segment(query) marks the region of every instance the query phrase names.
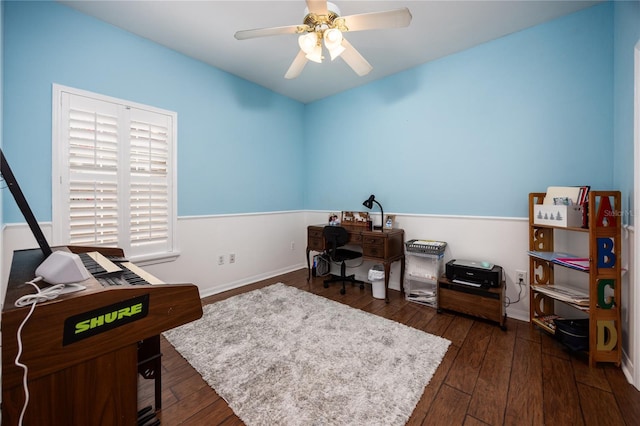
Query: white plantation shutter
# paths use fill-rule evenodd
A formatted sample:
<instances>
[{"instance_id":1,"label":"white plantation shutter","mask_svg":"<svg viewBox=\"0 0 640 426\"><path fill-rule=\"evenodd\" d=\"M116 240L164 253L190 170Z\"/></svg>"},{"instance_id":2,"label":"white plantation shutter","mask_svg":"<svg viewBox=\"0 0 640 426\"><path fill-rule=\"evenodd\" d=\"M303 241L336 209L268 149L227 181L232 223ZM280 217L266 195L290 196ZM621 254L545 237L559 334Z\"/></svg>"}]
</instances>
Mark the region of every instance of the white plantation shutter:
<instances>
[{"instance_id":1,"label":"white plantation shutter","mask_svg":"<svg viewBox=\"0 0 640 426\"><path fill-rule=\"evenodd\" d=\"M117 116L70 108L68 124L69 198L69 243L76 245L99 245L118 246L118 122Z\"/></svg>"},{"instance_id":2,"label":"white plantation shutter","mask_svg":"<svg viewBox=\"0 0 640 426\"><path fill-rule=\"evenodd\" d=\"M167 126L159 123L151 123L147 121L131 121L130 130L130 171L131 175L130 192L130 223L131 245L135 247L166 242L169 237L169 154L169 136ZM133 111L131 115L143 115Z\"/></svg>"},{"instance_id":3,"label":"white plantation shutter","mask_svg":"<svg viewBox=\"0 0 640 426\"><path fill-rule=\"evenodd\" d=\"M54 150L53 167L54 175L53 224L55 244L91 245L121 247L129 257L141 259L175 254L173 232L175 220L174 145L176 114L145 106L128 104L123 101L56 85L54 89Z\"/></svg>"}]
</instances>

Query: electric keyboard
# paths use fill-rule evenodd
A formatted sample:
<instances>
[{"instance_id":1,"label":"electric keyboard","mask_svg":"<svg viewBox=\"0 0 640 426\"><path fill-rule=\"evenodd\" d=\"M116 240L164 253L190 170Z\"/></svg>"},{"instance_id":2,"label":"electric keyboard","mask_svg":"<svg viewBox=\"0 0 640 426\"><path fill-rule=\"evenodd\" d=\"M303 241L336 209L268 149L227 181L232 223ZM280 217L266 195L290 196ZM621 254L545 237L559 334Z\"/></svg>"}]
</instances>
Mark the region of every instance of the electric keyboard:
<instances>
[{"instance_id":1,"label":"electric keyboard","mask_svg":"<svg viewBox=\"0 0 640 426\"><path fill-rule=\"evenodd\" d=\"M167 284L125 259L123 251L117 248L106 248L67 246L53 249L70 251L86 258L84 254L101 265L102 270L87 259L88 270L93 270L95 275L82 282L84 290L62 295L52 301L38 303L22 331L22 352L20 361L29 367L28 384L31 397L24 420L25 424L57 425L62 424L90 424L96 421L95 413L101 413L101 424L135 424L137 420L138 351L140 342L151 340L165 331L202 317L202 307L198 288L192 284ZM14 364L18 348L17 333L30 307L16 307L14 303L18 298L34 292L33 287L24 283L33 279L36 269L45 258L40 249L14 251L2 312L2 424L17 424L24 399L23 370ZM122 285L103 285L99 279L120 276ZM103 262L102 257L123 260L122 262ZM74 389L73 398L69 398L69 389ZM108 373L114 369L118 371L117 375Z\"/></svg>"},{"instance_id":2,"label":"electric keyboard","mask_svg":"<svg viewBox=\"0 0 640 426\"><path fill-rule=\"evenodd\" d=\"M77 256L79 256L83 264L87 270L91 275L96 276L101 274L106 273L106 269L99 264L96 260L89 255L89 253L81 253Z\"/></svg>"},{"instance_id":3,"label":"electric keyboard","mask_svg":"<svg viewBox=\"0 0 640 426\"><path fill-rule=\"evenodd\" d=\"M135 285L148 285L163 284L162 281L143 270L123 257L113 256L105 256L98 252L78 253L85 267L103 287ZM111 259L114 259L114 263Z\"/></svg>"}]
</instances>

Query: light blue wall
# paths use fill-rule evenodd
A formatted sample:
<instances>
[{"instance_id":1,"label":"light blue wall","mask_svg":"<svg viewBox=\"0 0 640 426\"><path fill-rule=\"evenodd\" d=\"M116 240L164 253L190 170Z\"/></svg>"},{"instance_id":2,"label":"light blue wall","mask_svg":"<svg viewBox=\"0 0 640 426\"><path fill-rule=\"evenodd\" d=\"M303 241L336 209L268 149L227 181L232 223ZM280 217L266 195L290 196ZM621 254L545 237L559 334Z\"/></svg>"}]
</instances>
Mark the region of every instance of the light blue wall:
<instances>
[{"instance_id":1,"label":"light blue wall","mask_svg":"<svg viewBox=\"0 0 640 426\"><path fill-rule=\"evenodd\" d=\"M183 216L225 213L294 210L303 208L302 131L304 105L136 36L53 2L6 2L4 37L4 136L5 153L38 220L51 221L51 102L52 84L57 83L174 111L178 113L178 214ZM24 222L14 203L4 199L5 222Z\"/></svg>"},{"instance_id":2,"label":"light blue wall","mask_svg":"<svg viewBox=\"0 0 640 426\"><path fill-rule=\"evenodd\" d=\"M595 189L610 189L613 183L612 160L613 21L611 4L604 4L502 38L307 106L305 120L331 125L331 132L311 134L305 157L309 165L306 207L312 209L362 209L361 203L372 192L388 212L527 217L527 193L544 190L551 185L590 185ZM317 162L324 157L328 163Z\"/></svg>"},{"instance_id":3,"label":"light blue wall","mask_svg":"<svg viewBox=\"0 0 640 426\"><path fill-rule=\"evenodd\" d=\"M627 172L614 171L614 66L614 4L607 3L500 39L306 106L52 2L9 2L5 3L4 54L4 146L9 160L39 220L51 220L51 83L58 83L179 112L179 212L180 216L301 209L360 210L363 200L373 191L388 212L525 217L528 191L544 191L548 185L591 185L595 190L630 185ZM19 212L4 199L5 222L22 222ZM626 142L616 147L615 159L628 162ZM324 135L303 130L323 122Z\"/></svg>"},{"instance_id":4,"label":"light blue wall","mask_svg":"<svg viewBox=\"0 0 640 426\"><path fill-rule=\"evenodd\" d=\"M623 2L615 2L614 13L614 111L613 120L615 157L614 155L614 177L615 187L620 188L623 200L623 210L626 214L622 217L624 224L634 225L634 218L631 213L634 209L635 203L633 199L634 183L634 122L633 118L634 106L634 48L640 40L640 1L635 0Z\"/></svg>"}]
</instances>

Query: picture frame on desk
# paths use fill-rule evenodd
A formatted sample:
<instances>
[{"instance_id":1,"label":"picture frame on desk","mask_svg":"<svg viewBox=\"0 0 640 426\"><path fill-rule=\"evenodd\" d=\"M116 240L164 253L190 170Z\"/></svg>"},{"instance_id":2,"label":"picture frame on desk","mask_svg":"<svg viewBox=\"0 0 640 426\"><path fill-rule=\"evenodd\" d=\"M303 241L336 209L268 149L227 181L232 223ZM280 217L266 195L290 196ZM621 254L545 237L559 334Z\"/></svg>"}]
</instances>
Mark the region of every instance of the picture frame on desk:
<instances>
[{"instance_id":1,"label":"picture frame on desk","mask_svg":"<svg viewBox=\"0 0 640 426\"><path fill-rule=\"evenodd\" d=\"M367 227L370 220L369 212L367 212L342 211L342 225L345 225L359 227Z\"/></svg>"},{"instance_id":2,"label":"picture frame on desk","mask_svg":"<svg viewBox=\"0 0 640 426\"><path fill-rule=\"evenodd\" d=\"M391 229L395 228L395 215L387 215L383 226L384 229Z\"/></svg>"}]
</instances>

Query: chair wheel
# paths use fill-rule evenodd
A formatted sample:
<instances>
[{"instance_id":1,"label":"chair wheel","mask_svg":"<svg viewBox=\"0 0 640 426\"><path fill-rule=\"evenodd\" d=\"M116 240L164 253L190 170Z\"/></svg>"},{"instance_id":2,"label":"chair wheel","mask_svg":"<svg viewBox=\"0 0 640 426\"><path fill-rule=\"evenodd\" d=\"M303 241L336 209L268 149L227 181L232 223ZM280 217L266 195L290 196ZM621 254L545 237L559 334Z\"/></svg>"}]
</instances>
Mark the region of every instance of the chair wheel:
<instances>
[{"instance_id":1,"label":"chair wheel","mask_svg":"<svg viewBox=\"0 0 640 426\"><path fill-rule=\"evenodd\" d=\"M364 289L365 288L364 284L361 283L360 285L360 289Z\"/></svg>"},{"instance_id":2,"label":"chair wheel","mask_svg":"<svg viewBox=\"0 0 640 426\"><path fill-rule=\"evenodd\" d=\"M345 289L340 289L340 294L344 295L346 293Z\"/></svg>"},{"instance_id":3,"label":"chair wheel","mask_svg":"<svg viewBox=\"0 0 640 426\"><path fill-rule=\"evenodd\" d=\"M329 284L327 283L325 283L323 284L324 288L328 288L329 286Z\"/></svg>"}]
</instances>

